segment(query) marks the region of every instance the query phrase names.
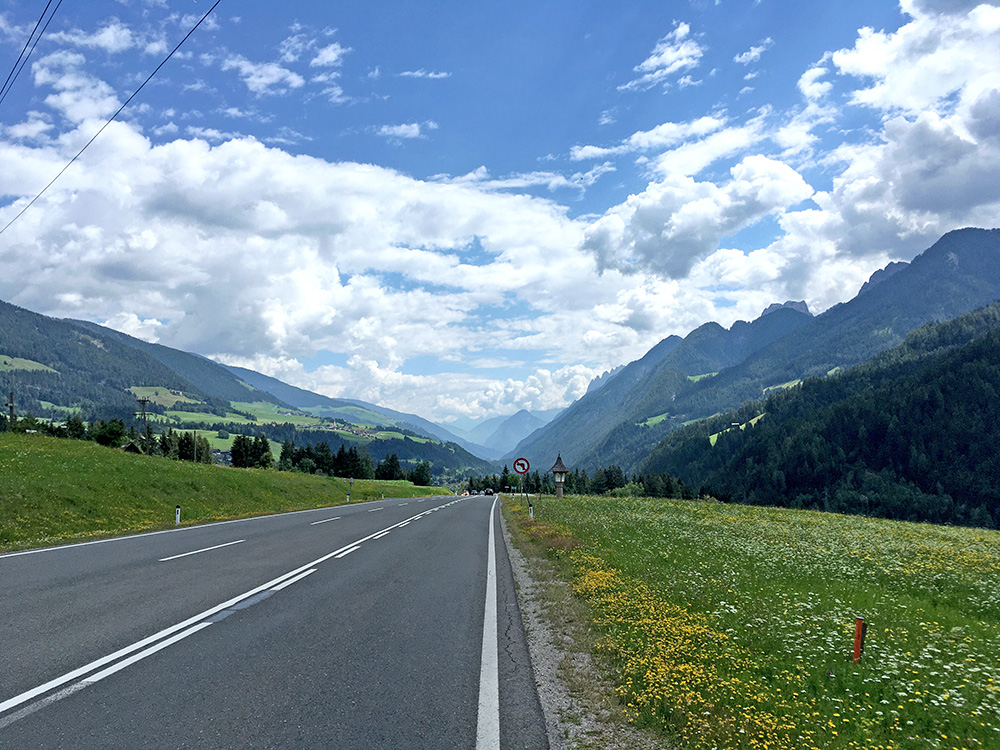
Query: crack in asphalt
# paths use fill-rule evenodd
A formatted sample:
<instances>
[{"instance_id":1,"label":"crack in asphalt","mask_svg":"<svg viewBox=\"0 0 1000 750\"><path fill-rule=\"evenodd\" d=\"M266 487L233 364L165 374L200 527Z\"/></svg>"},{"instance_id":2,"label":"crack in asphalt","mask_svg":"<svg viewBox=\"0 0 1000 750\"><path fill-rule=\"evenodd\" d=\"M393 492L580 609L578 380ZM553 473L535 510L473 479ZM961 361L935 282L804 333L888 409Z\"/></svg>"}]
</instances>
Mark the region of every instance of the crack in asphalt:
<instances>
[{"instance_id":1,"label":"crack in asphalt","mask_svg":"<svg viewBox=\"0 0 1000 750\"><path fill-rule=\"evenodd\" d=\"M517 605L506 604L505 607L507 618L504 635L504 650L512 664L517 664L517 660L515 656L513 646L512 631L516 629L512 610L516 609Z\"/></svg>"}]
</instances>

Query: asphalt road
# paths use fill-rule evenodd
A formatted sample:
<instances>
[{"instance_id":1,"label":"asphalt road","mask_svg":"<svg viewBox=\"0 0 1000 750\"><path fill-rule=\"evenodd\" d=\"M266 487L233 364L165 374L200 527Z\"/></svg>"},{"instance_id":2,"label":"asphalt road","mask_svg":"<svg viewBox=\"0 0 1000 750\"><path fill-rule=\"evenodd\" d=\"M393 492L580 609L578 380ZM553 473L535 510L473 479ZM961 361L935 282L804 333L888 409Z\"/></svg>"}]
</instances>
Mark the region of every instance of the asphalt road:
<instances>
[{"instance_id":1,"label":"asphalt road","mask_svg":"<svg viewBox=\"0 0 1000 750\"><path fill-rule=\"evenodd\" d=\"M547 748L544 724L529 663L508 560L492 497L387 499L386 500L0 556L0 748L474 748Z\"/></svg>"}]
</instances>

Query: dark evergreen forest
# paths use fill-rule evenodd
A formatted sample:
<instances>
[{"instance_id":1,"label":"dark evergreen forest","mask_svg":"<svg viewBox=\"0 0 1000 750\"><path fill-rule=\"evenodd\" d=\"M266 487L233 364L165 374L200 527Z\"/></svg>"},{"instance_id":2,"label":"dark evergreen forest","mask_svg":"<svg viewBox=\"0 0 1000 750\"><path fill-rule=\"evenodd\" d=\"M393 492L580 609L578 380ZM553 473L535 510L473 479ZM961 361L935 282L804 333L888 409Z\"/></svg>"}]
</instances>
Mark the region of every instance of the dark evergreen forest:
<instances>
[{"instance_id":1,"label":"dark evergreen forest","mask_svg":"<svg viewBox=\"0 0 1000 750\"><path fill-rule=\"evenodd\" d=\"M73 407L82 412L84 420L113 419L131 420L136 407L135 398L127 389L134 386L158 386L183 391L195 397L217 405L220 400L212 398L157 360L143 352L68 322L42 316L0 301L0 353L33 361L55 370L0 370L0 393L15 392L18 410L38 416L61 416L41 402Z\"/></svg>"},{"instance_id":2,"label":"dark evergreen forest","mask_svg":"<svg viewBox=\"0 0 1000 750\"><path fill-rule=\"evenodd\" d=\"M995 527L1000 521L1000 450L1000 304L994 304L946 323L930 324L912 331L902 344L849 371L825 378L808 378L801 386L679 430L663 439L643 466L646 472L668 472L724 501L817 509L909 520Z\"/></svg>"}]
</instances>

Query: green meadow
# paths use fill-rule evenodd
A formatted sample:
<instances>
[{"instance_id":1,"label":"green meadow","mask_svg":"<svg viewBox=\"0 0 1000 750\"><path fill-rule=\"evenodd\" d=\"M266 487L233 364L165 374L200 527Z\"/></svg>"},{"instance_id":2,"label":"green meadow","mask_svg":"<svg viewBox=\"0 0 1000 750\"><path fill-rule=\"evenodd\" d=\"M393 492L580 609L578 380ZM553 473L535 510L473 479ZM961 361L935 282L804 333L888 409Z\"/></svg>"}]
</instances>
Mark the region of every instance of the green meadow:
<instances>
[{"instance_id":1,"label":"green meadow","mask_svg":"<svg viewBox=\"0 0 1000 750\"><path fill-rule=\"evenodd\" d=\"M291 423L301 427L307 427L321 424L324 420L296 411L291 412L272 403L266 402L232 402L233 408L248 413L253 414L260 423Z\"/></svg>"},{"instance_id":2,"label":"green meadow","mask_svg":"<svg viewBox=\"0 0 1000 750\"><path fill-rule=\"evenodd\" d=\"M162 421L171 421L175 423L193 422L214 423L226 423L238 425L250 425L261 426L272 423L290 423L300 427L311 427L322 424L324 420L295 411L289 411L271 403L263 402L232 402L232 408L243 413L229 412L223 417L209 412L199 412L175 410L169 408L177 401L191 401L183 398L168 404L164 404L167 408L165 415L167 419ZM253 419L249 418L243 414L252 414ZM133 387L133 391L144 390Z\"/></svg>"},{"instance_id":3,"label":"green meadow","mask_svg":"<svg viewBox=\"0 0 1000 750\"><path fill-rule=\"evenodd\" d=\"M802 383L801 379L795 379L779 384L774 385L763 389L763 395L766 396L782 390L786 390Z\"/></svg>"},{"instance_id":4,"label":"green meadow","mask_svg":"<svg viewBox=\"0 0 1000 750\"><path fill-rule=\"evenodd\" d=\"M151 414L146 418L150 421L164 423L204 422L210 424L220 422L241 425L261 425L271 423L291 423L301 427L312 427L323 423L323 419L297 411L290 411L269 402L232 402L232 408L242 413L229 412L225 417L208 412L181 411L173 408L177 403L196 404L201 402L180 392L161 386L136 386L129 389L137 398L146 398L168 410L164 415ZM3 369L3 358L0 354L0 369ZM244 414L252 415L253 419L244 416Z\"/></svg>"},{"instance_id":5,"label":"green meadow","mask_svg":"<svg viewBox=\"0 0 1000 750\"><path fill-rule=\"evenodd\" d=\"M715 433L709 436L710 444L714 446L718 439L719 435L723 432L728 432L733 429L744 430L748 425L753 426L766 415L761 414L752 418L746 423L736 425L719 433Z\"/></svg>"},{"instance_id":6,"label":"green meadow","mask_svg":"<svg viewBox=\"0 0 1000 750\"><path fill-rule=\"evenodd\" d=\"M667 732L685 748L867 748L1000 748L1000 533L988 530L915 524L805 511L671 500L574 497L536 501L534 522L516 499L506 502L506 514L520 534L544 543L589 609L600 637L596 648L613 676L622 707L630 721ZM864 649L858 664L852 657L857 616L868 624Z\"/></svg>"},{"instance_id":7,"label":"green meadow","mask_svg":"<svg viewBox=\"0 0 1000 750\"><path fill-rule=\"evenodd\" d=\"M56 373L57 371L41 363L26 359L0 354L0 371L12 371L16 370L37 371Z\"/></svg>"},{"instance_id":8,"label":"green meadow","mask_svg":"<svg viewBox=\"0 0 1000 750\"><path fill-rule=\"evenodd\" d=\"M0 433L0 549L5 551L173 527L176 505L182 505L182 524L192 524L346 503L349 490L352 502L379 498L452 493L443 487L418 487L403 481L355 480L351 489L348 480L272 470L235 469L129 454L93 443L23 434Z\"/></svg>"},{"instance_id":9,"label":"green meadow","mask_svg":"<svg viewBox=\"0 0 1000 750\"><path fill-rule=\"evenodd\" d=\"M165 387L145 386L136 386L129 389L137 398L145 398L152 402L169 409L178 402L185 403L197 403L196 400L186 396L182 393Z\"/></svg>"}]
</instances>

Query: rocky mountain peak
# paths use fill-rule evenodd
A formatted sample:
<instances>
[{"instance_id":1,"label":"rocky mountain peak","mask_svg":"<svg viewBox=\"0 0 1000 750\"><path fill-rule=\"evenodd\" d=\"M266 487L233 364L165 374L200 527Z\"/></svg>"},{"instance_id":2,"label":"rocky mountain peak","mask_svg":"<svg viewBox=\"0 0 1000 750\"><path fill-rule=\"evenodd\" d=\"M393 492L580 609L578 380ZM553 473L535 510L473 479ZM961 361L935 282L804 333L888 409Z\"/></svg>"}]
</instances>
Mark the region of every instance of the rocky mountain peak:
<instances>
[{"instance_id":1,"label":"rocky mountain peak","mask_svg":"<svg viewBox=\"0 0 1000 750\"><path fill-rule=\"evenodd\" d=\"M762 317L777 310L784 308L790 308L802 313L809 315L811 314L805 301L787 301L783 303L773 303L770 305L762 312L760 317Z\"/></svg>"}]
</instances>

